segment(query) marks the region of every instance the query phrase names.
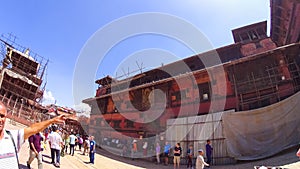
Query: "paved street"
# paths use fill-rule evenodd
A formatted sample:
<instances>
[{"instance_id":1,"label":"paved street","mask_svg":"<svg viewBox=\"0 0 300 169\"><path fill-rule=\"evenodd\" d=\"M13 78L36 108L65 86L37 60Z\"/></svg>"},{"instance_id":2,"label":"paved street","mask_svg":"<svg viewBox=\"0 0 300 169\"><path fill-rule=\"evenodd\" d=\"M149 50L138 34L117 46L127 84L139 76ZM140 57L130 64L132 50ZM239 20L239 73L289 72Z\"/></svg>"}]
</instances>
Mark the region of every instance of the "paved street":
<instances>
[{"instance_id":1,"label":"paved street","mask_svg":"<svg viewBox=\"0 0 300 169\"><path fill-rule=\"evenodd\" d=\"M67 155L61 158L61 168L64 169L158 169L156 168L165 169L171 169L174 167L171 165L167 166L161 165L157 165L149 161L140 159L136 160L133 160L111 154L103 149L98 149L95 159L95 164L86 164L89 160L88 156L82 156L80 151L76 151L74 156ZM276 166L282 166L283 168L296 169L300 169L300 160L295 155L297 149L291 149L273 157L262 160L251 162L237 163L239 164L234 165L212 166L211 169L253 169L255 165ZM27 140L23 145L19 154L19 157L22 169L26 169L26 162L28 158L28 154L29 148ZM48 149L43 152L44 156L44 169L53 169L55 168L51 163L50 154L50 150ZM7 129L16 129L24 127L20 125L15 125L9 124L9 118L6 123L7 125ZM31 166L33 169L37 169L37 160L34 160ZM181 168L186 168L186 166L182 166Z\"/></svg>"}]
</instances>

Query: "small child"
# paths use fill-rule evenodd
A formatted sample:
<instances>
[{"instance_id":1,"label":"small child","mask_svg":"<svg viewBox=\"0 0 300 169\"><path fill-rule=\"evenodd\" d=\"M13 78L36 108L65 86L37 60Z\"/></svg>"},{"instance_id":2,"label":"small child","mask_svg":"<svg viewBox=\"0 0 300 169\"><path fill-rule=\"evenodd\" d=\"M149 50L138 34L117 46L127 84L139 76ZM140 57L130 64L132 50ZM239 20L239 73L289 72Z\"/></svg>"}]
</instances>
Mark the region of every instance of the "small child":
<instances>
[{"instance_id":1,"label":"small child","mask_svg":"<svg viewBox=\"0 0 300 169\"><path fill-rule=\"evenodd\" d=\"M197 156L196 163L196 169L203 169L205 165L206 166L209 166L209 164L207 164L204 160L203 155L204 153L202 149L199 149L198 151L199 155Z\"/></svg>"}]
</instances>

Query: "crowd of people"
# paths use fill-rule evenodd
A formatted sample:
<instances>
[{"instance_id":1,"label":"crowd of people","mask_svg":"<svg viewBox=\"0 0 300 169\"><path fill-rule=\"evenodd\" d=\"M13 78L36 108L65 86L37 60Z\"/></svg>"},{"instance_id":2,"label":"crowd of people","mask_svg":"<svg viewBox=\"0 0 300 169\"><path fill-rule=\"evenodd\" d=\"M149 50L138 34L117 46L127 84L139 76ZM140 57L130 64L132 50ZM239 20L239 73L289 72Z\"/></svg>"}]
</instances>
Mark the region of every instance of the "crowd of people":
<instances>
[{"instance_id":1,"label":"crowd of people","mask_svg":"<svg viewBox=\"0 0 300 169\"><path fill-rule=\"evenodd\" d=\"M212 148L210 140L207 140L206 149L206 154L207 160L205 163L204 158L204 153L203 149L199 149L198 151L198 155L196 157L196 161L193 165L194 153L193 144L192 146L191 144L186 152L187 167L188 169L192 169L195 164L195 169L203 169L205 165L206 166L208 167L211 165L212 153L213 148ZM180 143L176 143L176 144L172 149L172 146L166 141L164 146L163 149L163 153L161 153L161 148L159 142L157 142L155 150L156 152L156 156L157 164L161 163L160 157L163 156L164 158L164 165L168 165L169 163L169 159L171 154L171 150L173 150L173 161L174 169L180 168L180 164L181 158L183 154L183 151L180 145Z\"/></svg>"},{"instance_id":2,"label":"crowd of people","mask_svg":"<svg viewBox=\"0 0 300 169\"><path fill-rule=\"evenodd\" d=\"M213 148L211 145L211 140L207 140L207 142L205 146L205 151L203 149L199 149L197 154L194 153L194 149L193 145L189 145L188 149L184 152L180 144L181 143L177 143L173 146L167 141L166 140L163 144L159 141L155 142L155 146L151 147L151 143L149 149L152 149L149 151L155 152L156 165L157 164L169 165L170 163L169 159L173 159L173 165L174 169L178 169L180 168L181 158L184 157L186 158L187 169L191 169L195 167L197 169L201 169L205 166L209 167L210 166L212 162L212 158ZM142 141L134 139L131 143L131 149L129 149L130 155L130 157L134 160L135 158L146 157L147 153L147 146L149 145L147 141ZM124 144L122 153L121 154L122 156L126 156L126 150L128 153L128 145ZM204 161L204 151L206 157L206 161Z\"/></svg>"},{"instance_id":3,"label":"crowd of people","mask_svg":"<svg viewBox=\"0 0 300 169\"><path fill-rule=\"evenodd\" d=\"M43 169L43 160L42 151L49 147L51 150L51 162L55 167L60 168L60 157L68 153L68 147L69 149L69 154L74 156L74 149L78 147L80 152L84 155L87 153L89 155L90 159L89 163L94 164L95 153L96 143L93 136L87 136L83 137L80 135L75 136L72 131L69 135L67 131L63 131L58 125L64 124L67 117L63 115L61 115L45 121L33 124L30 126L23 129L15 130L6 130L5 126L7 115L7 110L5 105L0 101L0 144L1 142L0 151L0 160L1 166L6 168L13 169L19 169L19 164L18 153L22 144L28 139L29 147L29 157L27 161L27 167L30 169L32 161L36 158L38 162L38 169ZM81 150L83 145L83 152Z\"/></svg>"},{"instance_id":4,"label":"crowd of people","mask_svg":"<svg viewBox=\"0 0 300 169\"><path fill-rule=\"evenodd\" d=\"M49 146L51 150L51 163L56 167L60 167L60 157L67 154L73 156L74 156L74 151L77 149L84 155L88 154L90 158L90 163L94 164L96 144L93 136L82 136L73 132L70 133L64 132L55 125L53 125L49 128L45 128L44 132L39 132L32 135L28 138L29 143L30 147L29 158L27 162L28 169L30 168L31 162L36 158L38 161L38 168L42 169L42 151ZM180 168L180 162L183 155L184 155L180 143L176 143L173 147L166 141L162 147L161 146L160 142L156 142L155 152L156 156L156 160L157 164L169 165L169 160L173 154L173 161L174 169ZM196 157L194 159L194 150L193 145L189 145L185 155L186 159L187 168L192 169L194 165L196 169L201 169L205 166L211 165L212 159L212 153L213 149L211 145L211 141L207 139L207 143L205 147L206 157L206 161L204 161L204 149L199 149ZM142 157L138 155L138 141L134 139L131 146L131 155L132 159ZM143 142L140 149L145 158L147 154L147 150L148 142Z\"/></svg>"},{"instance_id":5,"label":"crowd of people","mask_svg":"<svg viewBox=\"0 0 300 169\"><path fill-rule=\"evenodd\" d=\"M42 132L39 132L29 137L28 141L30 145L30 154L29 158L27 162L27 167L30 169L31 162L37 157L38 163L38 169L42 169L42 152L48 145L51 150L51 164L58 168L60 167L60 158L68 154L69 155L74 156L74 152L77 148L82 155L89 155L90 159L89 163L94 164L95 150L95 146L96 144L93 136L83 136L79 134L76 134L73 132L68 133L67 131L64 131L56 125L52 125L51 127L47 128Z\"/></svg>"}]
</instances>

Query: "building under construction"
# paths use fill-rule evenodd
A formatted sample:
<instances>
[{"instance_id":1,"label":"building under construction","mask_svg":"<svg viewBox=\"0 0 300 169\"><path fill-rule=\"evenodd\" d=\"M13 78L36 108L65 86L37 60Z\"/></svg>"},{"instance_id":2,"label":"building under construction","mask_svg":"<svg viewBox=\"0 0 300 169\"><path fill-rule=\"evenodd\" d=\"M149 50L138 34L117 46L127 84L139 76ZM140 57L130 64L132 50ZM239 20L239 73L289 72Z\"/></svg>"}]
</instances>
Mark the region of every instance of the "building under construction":
<instances>
[{"instance_id":1,"label":"building under construction","mask_svg":"<svg viewBox=\"0 0 300 169\"><path fill-rule=\"evenodd\" d=\"M82 101L92 106L89 132L94 135L98 143L108 144L106 140L141 138L161 138L173 144L180 142L186 149L191 143L196 148L204 148L206 139L211 139L214 146L214 161L219 164L231 163L235 160L252 160L266 158L299 143L300 136L298 135L300 118L298 114L300 99L300 2L296 0L271 0L271 35L267 36L267 22L263 21L232 30L234 43L226 46L192 56L136 75L125 79L116 79L109 76L96 80L99 86L94 97L88 98ZM220 59L220 63L209 63L216 57ZM202 61L208 61L207 65Z\"/></svg>"},{"instance_id":2,"label":"building under construction","mask_svg":"<svg viewBox=\"0 0 300 169\"><path fill-rule=\"evenodd\" d=\"M85 134L79 122L78 122L75 110L54 105L44 106L41 104L46 83L43 80L47 66L49 61L41 56L17 44L12 39L14 38L11 34L10 37L1 36L1 43L2 65L0 69L0 100L8 107L8 118L10 118L11 122L18 122L26 125L52 118L59 115L64 115L68 116L65 125L61 128L68 132L73 131L81 134Z\"/></svg>"},{"instance_id":3,"label":"building under construction","mask_svg":"<svg viewBox=\"0 0 300 169\"><path fill-rule=\"evenodd\" d=\"M2 60L0 70L0 100L7 106L8 110L8 117L16 121L26 125L49 118L49 115L45 115L48 111L45 107L40 104L42 100L44 89L45 91L45 83L43 83L43 77L45 73L48 62L48 60L37 54L31 51L27 48L22 47L14 42L12 35L9 37L1 36L1 50Z\"/></svg>"},{"instance_id":4,"label":"building under construction","mask_svg":"<svg viewBox=\"0 0 300 169\"><path fill-rule=\"evenodd\" d=\"M0 70L0 98L3 103L7 106L8 112L8 117L12 121L16 121L26 125L46 119L50 118L50 116L46 114L49 110L40 104L42 100L45 87L45 83L43 83L43 78L48 64L48 60L24 47L21 46L15 43L13 35L5 36L1 35L1 50L2 60Z\"/></svg>"}]
</instances>

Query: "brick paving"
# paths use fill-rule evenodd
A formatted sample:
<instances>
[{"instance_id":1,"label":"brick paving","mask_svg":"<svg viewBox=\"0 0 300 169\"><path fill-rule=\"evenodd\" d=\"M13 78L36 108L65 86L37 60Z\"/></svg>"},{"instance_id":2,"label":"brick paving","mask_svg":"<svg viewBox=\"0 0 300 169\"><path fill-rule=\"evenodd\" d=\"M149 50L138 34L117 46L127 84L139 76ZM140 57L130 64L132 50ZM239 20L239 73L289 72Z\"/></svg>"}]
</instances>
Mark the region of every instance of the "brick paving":
<instances>
[{"instance_id":1,"label":"brick paving","mask_svg":"<svg viewBox=\"0 0 300 169\"><path fill-rule=\"evenodd\" d=\"M102 149L98 149L95 158L95 164L88 164L89 159L87 155L82 155L77 149L74 156L67 155L61 158L61 169L159 169L171 169L174 167L172 165L166 166L160 164L158 165L153 162L148 161L150 160L138 159L132 160L128 158L118 156L110 153ZM252 169L256 166L260 165L271 166L279 166L283 168L294 169L300 169L300 159L295 156L297 150L297 146L295 148L285 151L273 157L257 161L239 163L234 165L211 166L210 169ZM27 169L26 164L28 158L28 154L29 148L27 140L23 145L19 153L19 158L21 166L21 169ZM43 168L46 169L52 169L56 168L51 164L50 153L49 148L43 152L44 157ZM10 124L8 118L6 125L7 129L17 129L25 127L19 124L15 125ZM36 159L31 163L31 168L37 169L37 161ZM181 169L187 168L186 166L182 164Z\"/></svg>"}]
</instances>

